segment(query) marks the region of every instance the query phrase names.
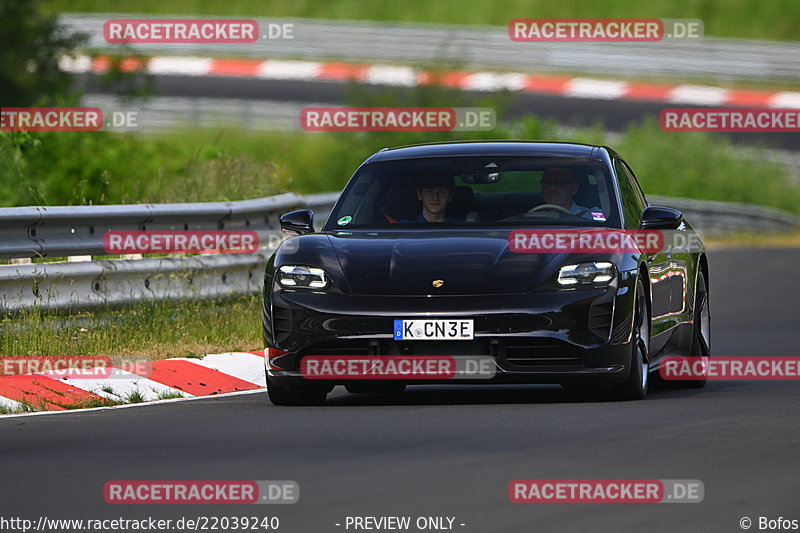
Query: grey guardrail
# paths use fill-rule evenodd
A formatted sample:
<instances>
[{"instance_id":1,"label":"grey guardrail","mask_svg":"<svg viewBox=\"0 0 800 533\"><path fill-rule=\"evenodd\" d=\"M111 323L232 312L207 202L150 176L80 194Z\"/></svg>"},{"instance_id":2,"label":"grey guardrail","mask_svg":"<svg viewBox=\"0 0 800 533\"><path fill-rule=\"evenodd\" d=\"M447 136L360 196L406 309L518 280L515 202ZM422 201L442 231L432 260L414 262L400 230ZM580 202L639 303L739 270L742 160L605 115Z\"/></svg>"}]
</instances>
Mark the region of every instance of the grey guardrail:
<instances>
[{"instance_id":1,"label":"grey guardrail","mask_svg":"<svg viewBox=\"0 0 800 533\"><path fill-rule=\"evenodd\" d=\"M57 312L70 310L126 306L145 300L221 298L258 292L261 288L264 267L278 240L261 241L268 244L254 254L165 257L134 259L97 259L92 261L15 264L0 265L0 308L5 312L17 312L33 308ZM323 193L304 196L288 194L239 202L110 206L0 208L0 252L5 257L51 257L70 254L87 255L103 254L102 233L110 229L223 229L246 228L257 231L262 235L275 235L278 230L278 218L282 212L299 208L315 210L316 228L320 227L329 214L339 193ZM669 206L681 210L692 224L702 233L716 235L739 231L783 231L800 229L800 217L782 211L745 204L650 196L651 204Z\"/></svg>"},{"instance_id":2,"label":"grey guardrail","mask_svg":"<svg viewBox=\"0 0 800 533\"><path fill-rule=\"evenodd\" d=\"M103 246L103 237L107 231L182 230L251 230L258 234L260 242L264 243L280 231L278 217L280 213L306 205L304 198L291 192L275 196L234 202L116 205L102 206L72 206L0 208L0 259L46 257L64 257L74 255L108 255Z\"/></svg>"},{"instance_id":3,"label":"grey guardrail","mask_svg":"<svg viewBox=\"0 0 800 533\"><path fill-rule=\"evenodd\" d=\"M75 206L0 208L0 258L14 260L10 264L0 265L0 311L17 312L34 308L57 312L70 310L125 306L144 300L221 298L257 292L261 286L264 268L269 256L283 237L279 228L279 215L292 209L307 208L315 210L317 227L322 225L339 193L327 193L304 196L289 193L275 196L235 202L93 206ZM111 230L236 230L253 230L259 235L260 249L257 253L125 259L97 259L85 262L85 256L104 256L103 234ZM31 258L48 258L82 256L80 261L20 263Z\"/></svg>"},{"instance_id":4,"label":"grey guardrail","mask_svg":"<svg viewBox=\"0 0 800 533\"><path fill-rule=\"evenodd\" d=\"M102 260L80 262L16 264L0 266L0 310L13 313L36 308L53 312L59 312L98 308L112 308L125 306L144 301L223 298L258 292L263 281L263 272L269 253L260 252L255 254L196 256L173 258L149 258L134 260Z\"/></svg>"},{"instance_id":5,"label":"grey guardrail","mask_svg":"<svg viewBox=\"0 0 800 533\"><path fill-rule=\"evenodd\" d=\"M269 58L337 59L409 62L451 61L472 68L487 67L544 71L598 73L618 75L622 69L628 75L652 75L731 79L796 79L800 68L800 44L792 42L775 42L725 38L674 39L651 43L550 43L546 42L526 43L514 42L508 37L506 27L367 22L340 20L272 18L257 20L262 29L267 23L294 24L292 39L261 39L253 43L237 44L180 43L136 44L129 45L145 53L163 53L179 55L219 55L223 46L225 54ZM88 46L95 49L113 48L103 38L103 23L110 18L158 18L147 14L70 13L61 15L60 22L72 29L87 32L90 38ZM509 19L536 15L532 13L509 13Z\"/></svg>"}]
</instances>

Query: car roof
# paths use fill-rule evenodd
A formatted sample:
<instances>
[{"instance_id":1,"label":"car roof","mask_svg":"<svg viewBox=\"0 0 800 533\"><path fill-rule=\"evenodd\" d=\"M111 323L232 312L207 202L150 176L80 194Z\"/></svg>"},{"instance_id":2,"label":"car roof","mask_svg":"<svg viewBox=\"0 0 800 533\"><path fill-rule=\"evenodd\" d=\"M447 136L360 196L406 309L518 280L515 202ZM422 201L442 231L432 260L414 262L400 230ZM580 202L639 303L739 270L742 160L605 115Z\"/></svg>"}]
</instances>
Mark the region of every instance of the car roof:
<instances>
[{"instance_id":1,"label":"car roof","mask_svg":"<svg viewBox=\"0 0 800 533\"><path fill-rule=\"evenodd\" d=\"M500 156L516 155L522 156L566 157L585 158L589 159L596 157L598 149L605 148L613 153L613 151L604 147L580 143L540 141L463 141L422 144L392 148L385 148L372 156L368 161L372 162L431 157L445 157L477 155Z\"/></svg>"}]
</instances>

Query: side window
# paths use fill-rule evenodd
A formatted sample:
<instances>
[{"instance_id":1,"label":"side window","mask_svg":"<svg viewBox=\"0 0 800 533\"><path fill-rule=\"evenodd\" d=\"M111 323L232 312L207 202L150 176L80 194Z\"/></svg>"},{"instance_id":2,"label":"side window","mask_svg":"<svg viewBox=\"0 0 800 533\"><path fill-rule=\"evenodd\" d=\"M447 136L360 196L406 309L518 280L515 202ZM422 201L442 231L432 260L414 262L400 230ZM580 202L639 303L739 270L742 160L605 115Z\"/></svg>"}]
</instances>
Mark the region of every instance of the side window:
<instances>
[{"instance_id":1,"label":"side window","mask_svg":"<svg viewBox=\"0 0 800 533\"><path fill-rule=\"evenodd\" d=\"M648 205L646 198L640 184L636 178L635 174L630 167L626 162L621 160L621 162L626 170L634 186L634 188L641 200L642 205L645 207Z\"/></svg>"},{"instance_id":2,"label":"side window","mask_svg":"<svg viewBox=\"0 0 800 533\"><path fill-rule=\"evenodd\" d=\"M617 175L623 214L625 220L624 225L626 229L634 229L638 228L642 213L646 206L646 203L638 185L624 163L620 159L615 159L614 163L615 171Z\"/></svg>"}]
</instances>

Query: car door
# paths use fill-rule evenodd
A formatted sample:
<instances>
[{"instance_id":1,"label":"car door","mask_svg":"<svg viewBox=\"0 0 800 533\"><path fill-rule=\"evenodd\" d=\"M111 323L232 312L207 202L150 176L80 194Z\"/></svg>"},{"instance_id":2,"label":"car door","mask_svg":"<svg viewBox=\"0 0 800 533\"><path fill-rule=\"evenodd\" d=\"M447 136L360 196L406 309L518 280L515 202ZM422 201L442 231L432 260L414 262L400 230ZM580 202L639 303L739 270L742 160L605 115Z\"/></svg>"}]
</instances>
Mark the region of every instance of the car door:
<instances>
[{"instance_id":1,"label":"car door","mask_svg":"<svg viewBox=\"0 0 800 533\"><path fill-rule=\"evenodd\" d=\"M669 249L666 247L658 252L645 254L649 273L651 292L651 350L658 351L666 340L658 335L669 329L672 324L667 319L671 309L672 282L671 277L671 254ZM632 172L622 159L618 158L613 161L617 177L623 213L624 225L625 230L635 231L640 228L642 213L647 206L647 202Z\"/></svg>"},{"instance_id":2,"label":"car door","mask_svg":"<svg viewBox=\"0 0 800 533\"><path fill-rule=\"evenodd\" d=\"M691 246L693 242L691 233L685 224L681 224L677 229L665 233L665 250L668 256L669 262L670 295L669 306L667 313L674 318L675 322L683 320L691 320L691 315L683 316L687 314L686 304L687 286L691 262ZM632 178L636 188L647 201L633 172L623 160L626 169Z\"/></svg>"}]
</instances>

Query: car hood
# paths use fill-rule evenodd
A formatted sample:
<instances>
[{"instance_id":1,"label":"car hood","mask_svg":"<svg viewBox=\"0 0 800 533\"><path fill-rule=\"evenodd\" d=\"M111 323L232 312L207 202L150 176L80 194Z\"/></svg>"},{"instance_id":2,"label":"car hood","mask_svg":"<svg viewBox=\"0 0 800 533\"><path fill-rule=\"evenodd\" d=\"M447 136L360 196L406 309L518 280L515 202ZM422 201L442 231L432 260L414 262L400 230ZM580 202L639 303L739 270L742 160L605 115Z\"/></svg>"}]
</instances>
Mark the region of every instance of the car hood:
<instances>
[{"instance_id":1,"label":"car hood","mask_svg":"<svg viewBox=\"0 0 800 533\"><path fill-rule=\"evenodd\" d=\"M384 232L340 232L329 234L328 238L335 252L347 283L353 294L364 295L452 295L518 293L534 289L551 277L563 263L566 254L515 253L509 250L508 239L509 231L407 231ZM444 282L438 287L433 286L435 279Z\"/></svg>"}]
</instances>

